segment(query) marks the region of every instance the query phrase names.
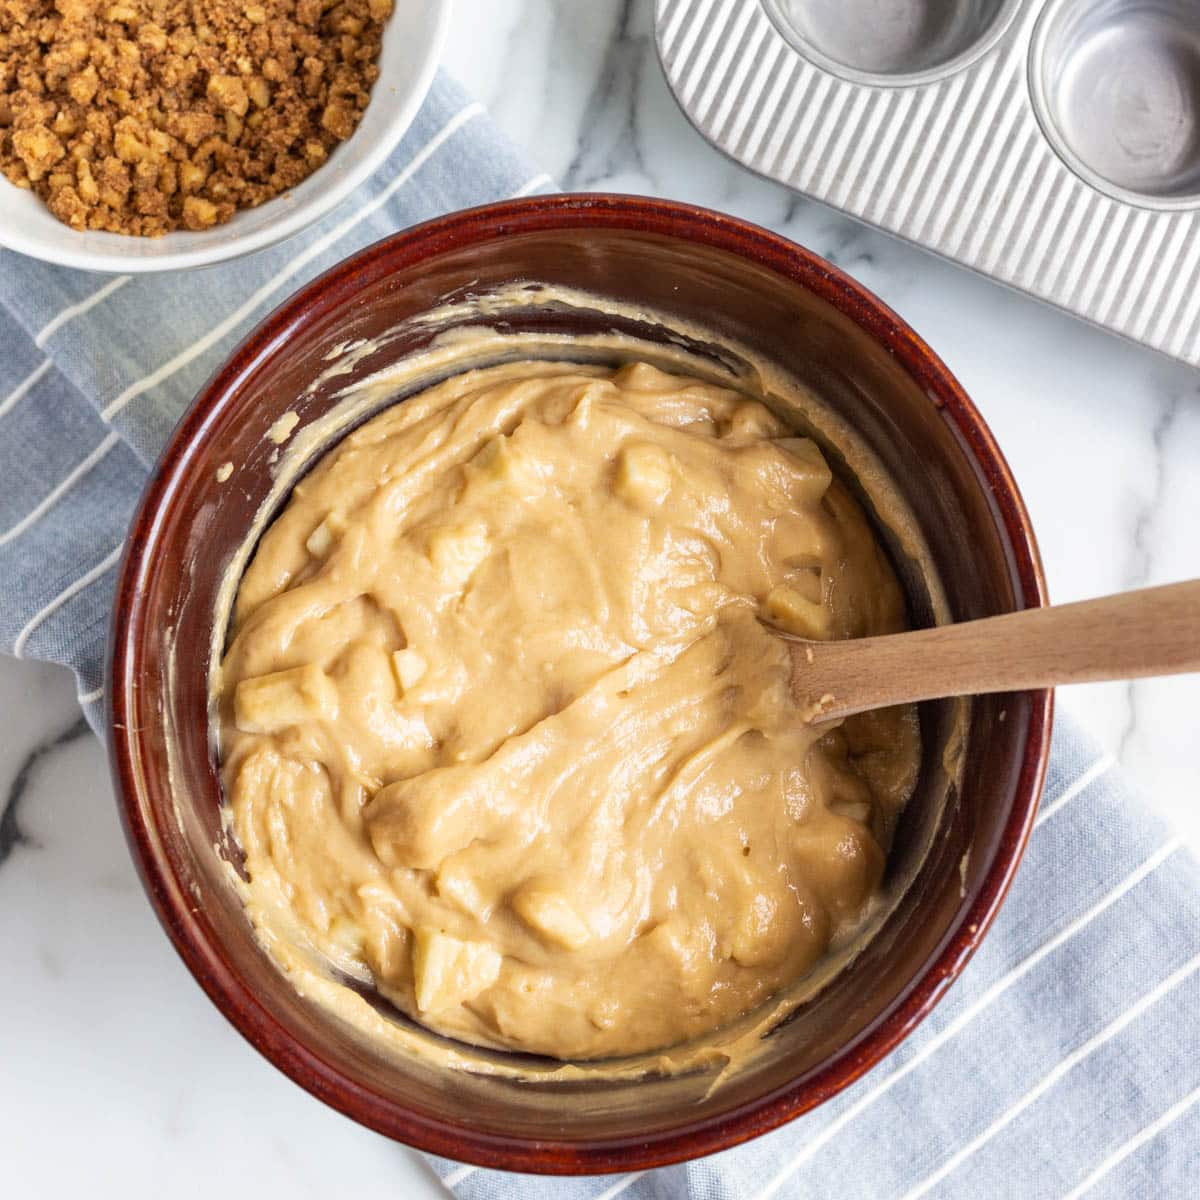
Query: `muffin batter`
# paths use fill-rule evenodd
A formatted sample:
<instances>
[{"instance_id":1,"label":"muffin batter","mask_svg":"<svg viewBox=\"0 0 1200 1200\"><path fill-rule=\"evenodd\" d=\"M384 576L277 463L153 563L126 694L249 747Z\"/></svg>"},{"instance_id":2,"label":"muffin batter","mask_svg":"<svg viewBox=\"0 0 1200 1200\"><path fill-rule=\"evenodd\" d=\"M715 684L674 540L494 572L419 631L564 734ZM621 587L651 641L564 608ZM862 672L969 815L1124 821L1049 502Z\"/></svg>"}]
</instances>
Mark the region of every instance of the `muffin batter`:
<instances>
[{"instance_id":1,"label":"muffin batter","mask_svg":"<svg viewBox=\"0 0 1200 1200\"><path fill-rule=\"evenodd\" d=\"M734 391L637 364L619 369L526 361L464 373L380 414L346 438L301 483L262 541L240 585L218 687L224 776L232 826L245 855L251 919L286 910L297 936L429 1027L470 1042L575 1059L634 1054L699 1036L749 1011L801 975L858 925L880 880L891 828L915 780L920 746L911 709L864 714L835 729L803 725L787 696L788 658L763 619L807 637L843 639L904 628L900 589L860 510L833 476L813 442L795 436L761 404Z\"/></svg>"}]
</instances>

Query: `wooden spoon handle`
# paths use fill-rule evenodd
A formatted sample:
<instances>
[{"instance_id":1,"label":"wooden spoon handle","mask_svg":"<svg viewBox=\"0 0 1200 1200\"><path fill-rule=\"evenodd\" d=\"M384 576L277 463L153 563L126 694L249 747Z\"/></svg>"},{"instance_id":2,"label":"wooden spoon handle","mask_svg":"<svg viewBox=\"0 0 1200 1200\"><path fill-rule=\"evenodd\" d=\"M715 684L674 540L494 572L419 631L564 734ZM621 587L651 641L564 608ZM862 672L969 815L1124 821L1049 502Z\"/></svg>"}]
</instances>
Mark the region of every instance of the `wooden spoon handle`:
<instances>
[{"instance_id":1,"label":"wooden spoon handle","mask_svg":"<svg viewBox=\"0 0 1200 1200\"><path fill-rule=\"evenodd\" d=\"M1200 671L1200 579L1065 605L1027 610L1001 616L892 635L846 641L789 643L793 659L792 692L807 720L825 720L899 703L953 696L1021 690L1075 683Z\"/></svg>"}]
</instances>

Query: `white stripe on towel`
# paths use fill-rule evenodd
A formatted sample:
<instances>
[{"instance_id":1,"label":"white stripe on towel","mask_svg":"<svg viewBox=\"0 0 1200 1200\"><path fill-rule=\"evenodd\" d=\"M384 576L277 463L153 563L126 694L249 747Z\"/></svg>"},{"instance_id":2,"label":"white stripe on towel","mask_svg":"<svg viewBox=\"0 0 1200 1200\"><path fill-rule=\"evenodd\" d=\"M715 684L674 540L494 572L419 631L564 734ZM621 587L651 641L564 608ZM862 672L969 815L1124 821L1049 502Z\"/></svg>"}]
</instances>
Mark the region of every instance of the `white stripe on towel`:
<instances>
[{"instance_id":1,"label":"white stripe on towel","mask_svg":"<svg viewBox=\"0 0 1200 1200\"><path fill-rule=\"evenodd\" d=\"M379 195L290 260L284 268L260 287L227 317L154 372L130 384L101 412L105 420L110 420L135 398L154 387L190 363L234 328L293 276L387 202L396 191L407 182L457 130L484 111L481 104L473 102L447 121Z\"/></svg>"},{"instance_id":2,"label":"white stripe on towel","mask_svg":"<svg viewBox=\"0 0 1200 1200\"><path fill-rule=\"evenodd\" d=\"M595 1196L592 1200L611 1200L648 1173L644 1171L639 1171L623 1177L604 1191Z\"/></svg>"},{"instance_id":3,"label":"white stripe on towel","mask_svg":"<svg viewBox=\"0 0 1200 1200\"><path fill-rule=\"evenodd\" d=\"M120 276L110 281L90 297L65 308L49 321L33 339L35 346L41 349L49 338L73 318L86 312L102 301L130 280L131 276ZM48 357L26 377L0 404L0 416L6 414L50 369L52 362Z\"/></svg>"},{"instance_id":4,"label":"white stripe on towel","mask_svg":"<svg viewBox=\"0 0 1200 1200\"><path fill-rule=\"evenodd\" d=\"M103 686L83 694L77 695L77 702L83 707L102 699L104 694Z\"/></svg>"},{"instance_id":5,"label":"white stripe on towel","mask_svg":"<svg viewBox=\"0 0 1200 1200\"><path fill-rule=\"evenodd\" d=\"M442 1181L443 1185L451 1190L479 1169L477 1166L467 1164L459 1167L447 1175Z\"/></svg>"},{"instance_id":6,"label":"white stripe on towel","mask_svg":"<svg viewBox=\"0 0 1200 1200\"><path fill-rule=\"evenodd\" d=\"M15 388L0 404L0 417L5 414L21 400L48 371L52 365L51 360L47 358L27 376Z\"/></svg>"},{"instance_id":7,"label":"white stripe on towel","mask_svg":"<svg viewBox=\"0 0 1200 1200\"><path fill-rule=\"evenodd\" d=\"M118 435L114 432L107 435L99 445L90 453L23 518L0 535L0 548L23 533L40 519L78 480L95 466L120 440Z\"/></svg>"},{"instance_id":8,"label":"white stripe on towel","mask_svg":"<svg viewBox=\"0 0 1200 1200\"><path fill-rule=\"evenodd\" d=\"M34 344L41 350L49 338L73 318L86 312L102 301L130 280L131 276L121 276L112 280L87 299L65 308L49 321L34 338ZM53 363L48 357L26 377L0 404L0 417L6 414L46 373Z\"/></svg>"},{"instance_id":9,"label":"white stripe on towel","mask_svg":"<svg viewBox=\"0 0 1200 1200\"><path fill-rule=\"evenodd\" d=\"M1034 824L1034 828L1038 827L1086 789L1090 785L1118 764L1116 757L1110 753L1106 753L1086 771L1051 804L1039 812Z\"/></svg>"},{"instance_id":10,"label":"white stripe on towel","mask_svg":"<svg viewBox=\"0 0 1200 1200\"><path fill-rule=\"evenodd\" d=\"M1083 1181L1064 1196L1062 1200L1077 1200L1124 1160L1164 1130L1196 1104L1200 1099L1200 1086L1178 1101L1152 1122L1124 1143L1097 1166Z\"/></svg>"},{"instance_id":11,"label":"white stripe on towel","mask_svg":"<svg viewBox=\"0 0 1200 1200\"><path fill-rule=\"evenodd\" d=\"M123 548L123 543L117 545L106 557L62 591L31 618L18 634L13 644L13 656L18 659L22 657L25 645L30 635L47 619L72 598L102 576L117 564Z\"/></svg>"},{"instance_id":12,"label":"white stripe on towel","mask_svg":"<svg viewBox=\"0 0 1200 1200\"><path fill-rule=\"evenodd\" d=\"M1006 990L1021 979L1042 960L1076 934L1151 873L1182 846L1180 838L1171 838L1138 867L1088 909L995 982L914 1055L895 1070L873 1089L839 1115L815 1136L798 1156L785 1165L758 1195L756 1200L768 1200L802 1166L847 1125L898 1082L914 1070L987 1008Z\"/></svg>"},{"instance_id":13,"label":"white stripe on towel","mask_svg":"<svg viewBox=\"0 0 1200 1200\"><path fill-rule=\"evenodd\" d=\"M36 336L34 341L37 348L43 348L47 340L68 322L78 316L84 314L130 281L131 276L125 275L114 278L89 297L64 309L48 322Z\"/></svg>"},{"instance_id":14,"label":"white stripe on towel","mask_svg":"<svg viewBox=\"0 0 1200 1200\"><path fill-rule=\"evenodd\" d=\"M974 1153L1005 1128L1077 1065L1118 1034L1166 995L1200 968L1200 953L1178 968L1102 1029L1065 1057L1032 1088L981 1133L961 1148L937 1170L905 1195L901 1200L918 1200L955 1170Z\"/></svg>"}]
</instances>

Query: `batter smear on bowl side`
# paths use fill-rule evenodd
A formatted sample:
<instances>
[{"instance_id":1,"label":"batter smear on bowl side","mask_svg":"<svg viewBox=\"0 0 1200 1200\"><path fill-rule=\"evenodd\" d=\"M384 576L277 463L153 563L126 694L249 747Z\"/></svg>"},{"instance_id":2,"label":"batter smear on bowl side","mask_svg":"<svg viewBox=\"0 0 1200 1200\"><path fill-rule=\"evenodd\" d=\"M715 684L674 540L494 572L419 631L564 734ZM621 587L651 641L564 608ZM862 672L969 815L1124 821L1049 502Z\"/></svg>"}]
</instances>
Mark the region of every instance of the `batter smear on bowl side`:
<instances>
[{"instance_id":1,"label":"batter smear on bowl side","mask_svg":"<svg viewBox=\"0 0 1200 1200\"><path fill-rule=\"evenodd\" d=\"M810 638L847 638L904 629L902 590L864 515L810 440L798 437L763 405L735 391L641 364L613 368L530 360L465 372L386 410L340 441L302 481L264 536L239 586L217 692L223 777L231 827L245 854L247 908L262 930L270 913L287 912L293 935L433 1030L476 1044L579 1060L642 1053L703 1035L750 1011L800 977L859 925L880 882L893 827L916 778L921 748L914 709L891 709L812 729L799 719L788 693L789 657L763 620Z\"/></svg>"}]
</instances>

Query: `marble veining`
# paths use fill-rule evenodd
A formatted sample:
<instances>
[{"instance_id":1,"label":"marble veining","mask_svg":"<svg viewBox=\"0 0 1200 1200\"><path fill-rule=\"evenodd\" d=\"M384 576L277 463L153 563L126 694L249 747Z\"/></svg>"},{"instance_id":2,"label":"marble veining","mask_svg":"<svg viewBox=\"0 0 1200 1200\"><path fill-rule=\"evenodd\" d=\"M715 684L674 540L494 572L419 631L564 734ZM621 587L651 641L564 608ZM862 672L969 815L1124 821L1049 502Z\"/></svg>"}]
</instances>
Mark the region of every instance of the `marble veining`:
<instances>
[{"instance_id":1,"label":"marble veining","mask_svg":"<svg viewBox=\"0 0 1200 1200\"><path fill-rule=\"evenodd\" d=\"M425 1198L445 1195L416 1157L326 1110L274 1071L224 1023L177 961L145 901L121 837L101 750L78 715L72 678L38 664L0 659L0 936L7 986L0 990L0 1142L5 1181L17 1194L206 1197L227 1193L231 1177L290 1195ZM1038 528L1053 599L1064 601L1200 574L1200 374L1084 325L746 172L709 147L679 114L655 62L649 0L495 0L487 4L459 0L446 61L537 163L567 186L658 194L720 208L784 233L848 270L900 312L941 354L979 405L1010 460ZM1130 776L1185 837L1200 849L1199 773L1194 762L1200 676L1063 689L1059 701L1118 754ZM263 1122L256 1140L244 1135L252 1116ZM72 1129L71 1153L63 1153L62 1128Z\"/></svg>"},{"instance_id":2,"label":"marble veining","mask_svg":"<svg viewBox=\"0 0 1200 1200\"><path fill-rule=\"evenodd\" d=\"M573 190L597 189L600 183L624 172L632 172L651 177L640 144L638 120L644 75L654 67L654 48L652 35L644 28L638 31L633 28L633 16L640 6L633 0L623 0L613 22L597 80L589 95L581 123L588 135L579 139L577 153L560 177L561 186Z\"/></svg>"},{"instance_id":3,"label":"marble veining","mask_svg":"<svg viewBox=\"0 0 1200 1200\"><path fill-rule=\"evenodd\" d=\"M1172 391L1164 399L1151 429L1152 457L1151 479L1144 503L1137 513L1131 535L1132 546L1130 568L1125 586L1132 588L1147 586L1151 583L1153 564L1153 551L1150 539L1154 522L1167 494L1168 482L1166 478L1166 449L1181 412L1185 397L1181 393ZM1138 733L1139 703L1139 681L1129 681L1125 686L1126 720L1118 738L1117 749L1119 757L1127 757L1131 746Z\"/></svg>"},{"instance_id":4,"label":"marble veining","mask_svg":"<svg viewBox=\"0 0 1200 1200\"><path fill-rule=\"evenodd\" d=\"M36 779L38 770L48 758L64 747L91 732L84 717L80 717L64 731L50 735L29 751L18 765L6 790L0 814L0 868L17 848L38 848L38 842L22 828L19 818L22 803Z\"/></svg>"}]
</instances>

